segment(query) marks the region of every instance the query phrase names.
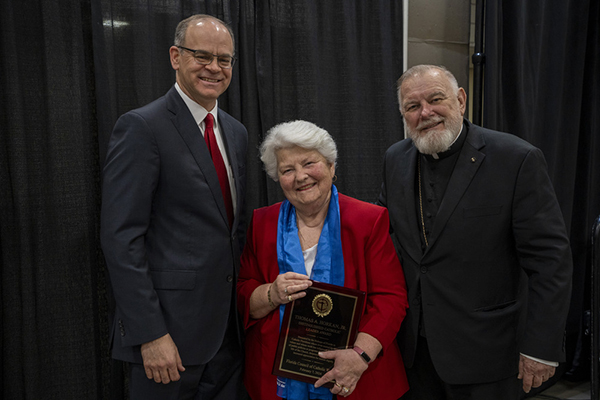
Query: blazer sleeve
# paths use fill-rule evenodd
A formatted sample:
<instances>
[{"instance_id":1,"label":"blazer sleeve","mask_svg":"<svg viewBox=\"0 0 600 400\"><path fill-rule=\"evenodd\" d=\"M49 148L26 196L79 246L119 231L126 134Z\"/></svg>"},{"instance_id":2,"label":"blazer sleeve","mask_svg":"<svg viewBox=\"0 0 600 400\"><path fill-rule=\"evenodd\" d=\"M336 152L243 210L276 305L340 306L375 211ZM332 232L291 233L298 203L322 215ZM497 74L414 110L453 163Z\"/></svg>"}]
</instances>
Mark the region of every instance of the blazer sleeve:
<instances>
[{"instance_id":1,"label":"blazer sleeve","mask_svg":"<svg viewBox=\"0 0 600 400\"><path fill-rule=\"evenodd\" d=\"M564 361L564 330L570 302L572 270L572 260L569 242L561 211L548 175L546 163L542 151L534 147L524 159L517 178L513 208L513 232L520 264L528 276L528 295L527 316L521 352L528 355L551 361Z\"/></svg>"},{"instance_id":2,"label":"blazer sleeve","mask_svg":"<svg viewBox=\"0 0 600 400\"><path fill-rule=\"evenodd\" d=\"M364 313L361 319L359 331L367 333L378 339L382 345L384 350L394 341L406 314L406 308L408 307L406 286L403 272L389 233L389 218L387 209L378 207L381 211L372 226L365 248L365 260L367 284L367 299Z\"/></svg>"},{"instance_id":3,"label":"blazer sleeve","mask_svg":"<svg viewBox=\"0 0 600 400\"><path fill-rule=\"evenodd\" d=\"M139 345L155 339L167 333L166 325L150 274L145 247L145 238L151 218L153 194L157 186L160 166L159 152L148 123L144 118L135 112L128 112L118 120L111 137L103 173L102 207L101 214L101 240L116 302L118 315L122 318L122 345L127 346Z\"/></svg>"}]
</instances>

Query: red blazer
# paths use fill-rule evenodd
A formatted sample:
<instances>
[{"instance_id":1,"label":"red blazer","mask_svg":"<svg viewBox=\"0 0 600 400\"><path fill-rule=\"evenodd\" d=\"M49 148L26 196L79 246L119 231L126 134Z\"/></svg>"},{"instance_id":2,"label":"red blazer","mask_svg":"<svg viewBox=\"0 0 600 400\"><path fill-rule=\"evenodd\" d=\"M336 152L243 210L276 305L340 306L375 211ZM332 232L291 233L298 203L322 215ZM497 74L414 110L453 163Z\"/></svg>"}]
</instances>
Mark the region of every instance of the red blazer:
<instances>
[{"instance_id":1,"label":"red blazer","mask_svg":"<svg viewBox=\"0 0 600 400\"><path fill-rule=\"evenodd\" d=\"M384 348L363 374L349 399L360 399L397 400L409 389L400 352L395 338L406 312L407 302L406 287L402 269L389 234L389 222L387 209L354 199L340 194L339 201L345 271L345 286L367 292L366 306L361 319L359 331L367 333L378 339ZM277 247L277 225L281 202L271 206L255 210L248 232L246 245L243 253L237 289L238 295L238 308L243 316L246 333L245 385L253 400L281 400L276 395L276 377L271 373L274 362L279 332L279 308L259 320L249 318L249 300L254 290L260 285L274 281L279 273L276 251Z\"/></svg>"}]
</instances>

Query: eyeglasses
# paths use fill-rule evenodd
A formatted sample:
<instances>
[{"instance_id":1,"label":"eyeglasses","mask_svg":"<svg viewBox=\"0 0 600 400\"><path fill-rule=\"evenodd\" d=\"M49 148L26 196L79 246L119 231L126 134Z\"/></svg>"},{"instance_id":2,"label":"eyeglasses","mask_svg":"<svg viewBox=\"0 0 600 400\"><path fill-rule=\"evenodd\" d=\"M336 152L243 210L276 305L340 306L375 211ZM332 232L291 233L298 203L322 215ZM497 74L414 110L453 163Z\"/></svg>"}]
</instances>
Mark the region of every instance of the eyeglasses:
<instances>
[{"instance_id":1,"label":"eyeglasses","mask_svg":"<svg viewBox=\"0 0 600 400\"><path fill-rule=\"evenodd\" d=\"M204 50L195 50L181 46L176 46L182 49L186 50L192 53L194 58L199 64L203 65L207 65L211 64L214 58L217 58L217 63L221 68L226 69L232 68L235 62L236 58L228 55L216 55Z\"/></svg>"}]
</instances>

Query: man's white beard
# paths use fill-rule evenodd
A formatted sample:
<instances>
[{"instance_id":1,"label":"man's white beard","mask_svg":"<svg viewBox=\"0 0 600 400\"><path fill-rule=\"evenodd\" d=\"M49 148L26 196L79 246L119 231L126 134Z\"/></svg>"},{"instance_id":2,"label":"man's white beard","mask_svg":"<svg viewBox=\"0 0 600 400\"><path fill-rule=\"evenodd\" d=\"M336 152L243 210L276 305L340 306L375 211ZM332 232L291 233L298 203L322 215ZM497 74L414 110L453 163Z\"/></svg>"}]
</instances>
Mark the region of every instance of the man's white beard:
<instances>
[{"instance_id":1,"label":"man's white beard","mask_svg":"<svg viewBox=\"0 0 600 400\"><path fill-rule=\"evenodd\" d=\"M456 137L460 133L462 122L462 118L447 118L437 117L422 123L414 130L410 129L407 125L405 119L403 120L405 129L415 146L421 153L430 155L444 152L449 149ZM444 121L446 128L441 131L432 131L425 134L419 134L422 129L428 126L434 125L440 121Z\"/></svg>"}]
</instances>

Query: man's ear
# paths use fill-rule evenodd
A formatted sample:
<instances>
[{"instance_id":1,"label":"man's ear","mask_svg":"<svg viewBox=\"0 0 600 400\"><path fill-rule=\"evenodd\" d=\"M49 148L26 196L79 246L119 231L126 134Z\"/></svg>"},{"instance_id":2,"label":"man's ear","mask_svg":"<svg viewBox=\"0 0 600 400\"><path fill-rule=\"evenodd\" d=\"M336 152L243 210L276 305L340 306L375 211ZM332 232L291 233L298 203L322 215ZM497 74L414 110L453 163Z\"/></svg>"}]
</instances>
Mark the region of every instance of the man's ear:
<instances>
[{"instance_id":1,"label":"man's ear","mask_svg":"<svg viewBox=\"0 0 600 400\"><path fill-rule=\"evenodd\" d=\"M174 70L178 70L179 68L180 59L181 55L179 48L175 46L171 46L169 50L170 55L170 59L172 67Z\"/></svg>"},{"instance_id":2,"label":"man's ear","mask_svg":"<svg viewBox=\"0 0 600 400\"><path fill-rule=\"evenodd\" d=\"M461 87L458 91L457 96L459 103L462 116L464 116L466 109L466 98L467 98L465 90Z\"/></svg>"}]
</instances>

